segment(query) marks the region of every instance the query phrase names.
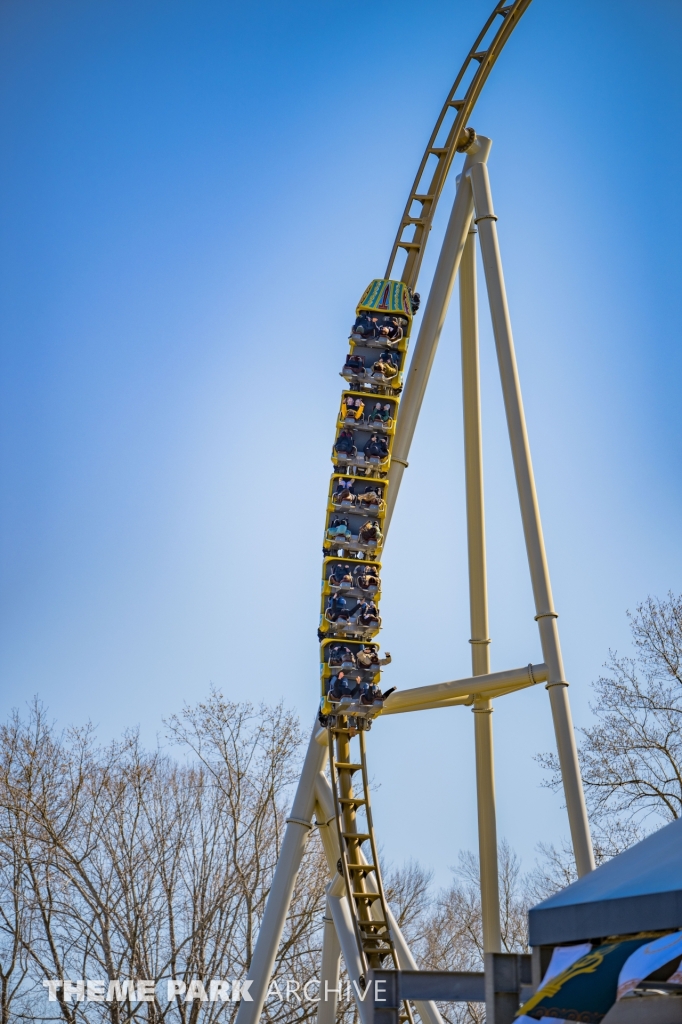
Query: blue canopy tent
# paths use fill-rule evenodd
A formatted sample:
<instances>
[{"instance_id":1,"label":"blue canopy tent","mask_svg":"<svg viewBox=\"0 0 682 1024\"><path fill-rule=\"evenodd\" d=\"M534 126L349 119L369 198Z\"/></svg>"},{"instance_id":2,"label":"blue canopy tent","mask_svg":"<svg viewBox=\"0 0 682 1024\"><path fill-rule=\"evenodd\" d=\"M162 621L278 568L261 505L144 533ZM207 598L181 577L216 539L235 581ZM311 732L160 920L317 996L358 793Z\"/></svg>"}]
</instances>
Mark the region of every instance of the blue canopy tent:
<instances>
[{"instance_id":1,"label":"blue canopy tent","mask_svg":"<svg viewBox=\"0 0 682 1024\"><path fill-rule=\"evenodd\" d=\"M531 909L529 913L530 945L535 946L553 946L582 941L589 941L606 936L634 934L640 932L682 928L682 819L678 819Z\"/></svg>"},{"instance_id":2,"label":"blue canopy tent","mask_svg":"<svg viewBox=\"0 0 682 1024\"><path fill-rule=\"evenodd\" d=\"M682 1021L682 986L674 972L679 958L679 937L671 934L682 928L682 820L676 820L530 910L529 915L529 937L533 952L533 983L538 992L523 1006L521 1021L557 1019L624 1024L671 1024ZM553 977L550 964L554 949L572 965ZM652 972L643 967L639 974L630 957L641 948ZM621 966L624 974L634 971L631 993L622 989ZM616 1002L617 987L624 996L637 996ZM570 949L575 949L578 960L570 961ZM658 961L649 953L659 947Z\"/></svg>"}]
</instances>

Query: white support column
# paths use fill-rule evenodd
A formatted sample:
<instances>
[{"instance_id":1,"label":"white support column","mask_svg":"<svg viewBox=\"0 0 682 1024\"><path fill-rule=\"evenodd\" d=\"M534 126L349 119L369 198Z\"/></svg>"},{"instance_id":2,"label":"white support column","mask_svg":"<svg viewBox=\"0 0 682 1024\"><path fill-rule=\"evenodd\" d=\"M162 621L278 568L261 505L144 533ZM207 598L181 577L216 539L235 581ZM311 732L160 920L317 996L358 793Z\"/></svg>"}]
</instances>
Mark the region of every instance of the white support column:
<instances>
[{"instance_id":1,"label":"white support column","mask_svg":"<svg viewBox=\"0 0 682 1024\"><path fill-rule=\"evenodd\" d=\"M467 172L474 165L487 159L491 144L489 139L477 138L467 156L424 311L421 325L406 379L392 451L384 533L388 530L421 407L449 304L473 212L473 200Z\"/></svg>"},{"instance_id":2,"label":"white support column","mask_svg":"<svg viewBox=\"0 0 682 1024\"><path fill-rule=\"evenodd\" d=\"M355 935L346 896L334 896L330 894L328 889L328 901L345 964L351 987L360 1018L361 1024L372 1024L372 993L368 991L365 999L360 998L366 994L360 984L360 977L362 973L362 967L356 943Z\"/></svg>"},{"instance_id":3,"label":"white support column","mask_svg":"<svg viewBox=\"0 0 682 1024\"><path fill-rule=\"evenodd\" d=\"M324 772L319 772L315 780L315 818L330 872L333 878L338 874L336 866L340 856L335 812L331 785Z\"/></svg>"},{"instance_id":4,"label":"white support column","mask_svg":"<svg viewBox=\"0 0 682 1024\"><path fill-rule=\"evenodd\" d=\"M565 678L540 517L503 274L487 168L484 164L475 164L470 173L475 205L475 221L478 227L514 467L543 656L548 668L548 686L572 841L578 874L584 875L595 867L589 827Z\"/></svg>"},{"instance_id":5,"label":"white support column","mask_svg":"<svg viewBox=\"0 0 682 1024\"><path fill-rule=\"evenodd\" d=\"M327 900L323 931L322 952L322 959L317 1024L336 1024L336 1017L340 984L340 965L341 949L333 918L330 904Z\"/></svg>"},{"instance_id":6,"label":"white support column","mask_svg":"<svg viewBox=\"0 0 682 1024\"><path fill-rule=\"evenodd\" d=\"M253 982L251 990L252 1002L241 1001L236 1019L236 1024L257 1024L263 1008L290 904L295 882L305 850L309 832L312 827L312 816L315 803L315 782L318 774L324 769L329 749L315 741L321 727L316 722L313 728L307 752L282 843L272 884L247 976Z\"/></svg>"},{"instance_id":7,"label":"white support column","mask_svg":"<svg viewBox=\"0 0 682 1024\"><path fill-rule=\"evenodd\" d=\"M476 230L472 223L466 242L459 273L466 497L472 668L472 676L488 675L490 671L483 474L476 266ZM501 945L492 714L494 708L490 699L478 698L474 707L479 852L483 942L484 952L501 952Z\"/></svg>"}]
</instances>

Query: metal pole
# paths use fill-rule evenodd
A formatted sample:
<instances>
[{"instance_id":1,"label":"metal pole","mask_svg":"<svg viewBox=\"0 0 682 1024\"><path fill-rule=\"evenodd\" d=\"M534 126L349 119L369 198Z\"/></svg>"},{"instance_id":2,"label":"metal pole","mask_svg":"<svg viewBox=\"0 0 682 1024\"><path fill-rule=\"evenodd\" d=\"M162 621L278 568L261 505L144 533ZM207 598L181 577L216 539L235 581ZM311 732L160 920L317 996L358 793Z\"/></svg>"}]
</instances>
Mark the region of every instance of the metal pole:
<instances>
[{"instance_id":1,"label":"metal pole","mask_svg":"<svg viewBox=\"0 0 682 1024\"><path fill-rule=\"evenodd\" d=\"M547 689L549 693L572 841L578 874L583 875L594 869L594 858L567 691L555 612L553 602L513 340L488 174L486 166L480 163L472 166L470 174L475 204L475 221L478 227L510 440L538 625L544 660L548 667Z\"/></svg>"},{"instance_id":2,"label":"metal pole","mask_svg":"<svg viewBox=\"0 0 682 1024\"><path fill-rule=\"evenodd\" d=\"M467 172L471 167L486 160L491 146L490 140L478 137L467 155L430 290L417 340L409 367L401 402L388 477L390 482L387 493L387 511L384 527L384 534L388 528L404 471L422 403L454 285L473 211L473 201Z\"/></svg>"},{"instance_id":3,"label":"metal pole","mask_svg":"<svg viewBox=\"0 0 682 1024\"><path fill-rule=\"evenodd\" d=\"M363 970L359 955L349 908L346 896L335 896L330 894L328 889L328 905L330 909L350 982L350 986L358 1012L361 1024L372 1024L372 993L363 991L360 981Z\"/></svg>"},{"instance_id":4,"label":"metal pole","mask_svg":"<svg viewBox=\"0 0 682 1024\"><path fill-rule=\"evenodd\" d=\"M466 497L472 667L472 676L486 675L490 673L484 501L476 267L475 226L471 225L461 262L459 275ZM484 952L501 952L501 943L492 715L493 707L490 699L477 699L473 706L475 730L480 882Z\"/></svg>"},{"instance_id":5,"label":"metal pole","mask_svg":"<svg viewBox=\"0 0 682 1024\"><path fill-rule=\"evenodd\" d=\"M334 945L333 940L327 938L327 918L331 917L336 942L343 955L348 975L351 981L359 982L362 969L357 948L355 935L345 892L345 883L343 877L337 870L339 850L335 824L336 820L331 786L324 773L319 772L315 781L315 817L332 879L327 886L327 910L323 940L320 999L325 1000L325 994L331 994L331 985L325 989L325 980L330 980L327 976L330 967ZM338 991L325 1009L321 1002L318 1012L318 1024L334 1024ZM358 989L352 986L362 1024L366 1024L364 1017L366 1005L360 1005ZM334 1016L331 1007L333 1002Z\"/></svg>"},{"instance_id":6,"label":"metal pole","mask_svg":"<svg viewBox=\"0 0 682 1024\"><path fill-rule=\"evenodd\" d=\"M336 1015L340 986L339 982L341 949L333 919L329 900L327 900L325 915L323 921L322 960L317 1024L336 1024Z\"/></svg>"},{"instance_id":7,"label":"metal pole","mask_svg":"<svg viewBox=\"0 0 682 1024\"><path fill-rule=\"evenodd\" d=\"M320 728L317 721L313 728L307 752L282 843L271 887L247 976L253 983L251 990L252 1002L241 1000L235 1024L256 1024L260 1017L267 993L297 876L312 824L311 820L315 803L315 782L318 775L324 768L329 749L315 741Z\"/></svg>"}]
</instances>

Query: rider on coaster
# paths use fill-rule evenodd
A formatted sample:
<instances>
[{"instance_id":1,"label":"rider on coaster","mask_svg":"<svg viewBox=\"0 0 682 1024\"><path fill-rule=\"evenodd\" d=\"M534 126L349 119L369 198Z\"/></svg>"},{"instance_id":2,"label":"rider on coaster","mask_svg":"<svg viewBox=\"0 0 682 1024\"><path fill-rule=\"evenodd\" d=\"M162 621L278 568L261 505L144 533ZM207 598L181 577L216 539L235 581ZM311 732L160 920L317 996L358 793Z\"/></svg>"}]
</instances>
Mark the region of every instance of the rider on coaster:
<instances>
[{"instance_id":1,"label":"rider on coaster","mask_svg":"<svg viewBox=\"0 0 682 1024\"><path fill-rule=\"evenodd\" d=\"M371 600L365 599L358 603L352 610L350 614L357 615L357 621L359 625L368 628L380 625L381 620L375 602Z\"/></svg>"},{"instance_id":2,"label":"rider on coaster","mask_svg":"<svg viewBox=\"0 0 682 1024\"><path fill-rule=\"evenodd\" d=\"M375 645L365 644L363 648L357 655L357 664L364 677L371 680L375 678L377 672L380 666L391 664L391 655L387 651L384 658L380 659Z\"/></svg>"},{"instance_id":3,"label":"rider on coaster","mask_svg":"<svg viewBox=\"0 0 682 1024\"><path fill-rule=\"evenodd\" d=\"M368 544L372 541L376 541L377 545L382 541L383 535L377 520L371 520L363 525L359 532L358 539L361 544Z\"/></svg>"},{"instance_id":4,"label":"rider on coaster","mask_svg":"<svg viewBox=\"0 0 682 1024\"><path fill-rule=\"evenodd\" d=\"M351 418L356 421L361 419L364 409L364 401L360 398L354 399L352 395L348 395L343 399L342 410L342 418L349 419Z\"/></svg>"},{"instance_id":5,"label":"rider on coaster","mask_svg":"<svg viewBox=\"0 0 682 1024\"><path fill-rule=\"evenodd\" d=\"M356 687L352 695L354 699L359 700L360 703L366 706L371 706L379 702L383 704L384 695L376 684L365 681L361 681Z\"/></svg>"},{"instance_id":6,"label":"rider on coaster","mask_svg":"<svg viewBox=\"0 0 682 1024\"><path fill-rule=\"evenodd\" d=\"M347 542L351 540L352 535L347 522L345 519L333 518L327 530L327 539L338 543Z\"/></svg>"},{"instance_id":7,"label":"rider on coaster","mask_svg":"<svg viewBox=\"0 0 682 1024\"><path fill-rule=\"evenodd\" d=\"M371 426L382 425L388 427L392 424L392 412L390 404L387 403L383 405L378 401L367 417L367 423Z\"/></svg>"},{"instance_id":8,"label":"rider on coaster","mask_svg":"<svg viewBox=\"0 0 682 1024\"><path fill-rule=\"evenodd\" d=\"M338 453L353 456L357 453L357 449L354 443L354 439L353 432L348 429L342 429L334 446L334 450Z\"/></svg>"},{"instance_id":9,"label":"rider on coaster","mask_svg":"<svg viewBox=\"0 0 682 1024\"><path fill-rule=\"evenodd\" d=\"M328 661L329 666L340 666L344 664L355 666L355 657L348 646L339 644L334 644L330 649Z\"/></svg>"},{"instance_id":10,"label":"rider on coaster","mask_svg":"<svg viewBox=\"0 0 682 1024\"><path fill-rule=\"evenodd\" d=\"M388 381L393 379L397 374L399 366L397 356L395 352L387 351L382 352L372 368L373 377L383 377L383 379Z\"/></svg>"},{"instance_id":11,"label":"rider on coaster","mask_svg":"<svg viewBox=\"0 0 682 1024\"><path fill-rule=\"evenodd\" d=\"M366 457L372 457L385 458L388 454L388 446L387 439L382 435L372 434L370 438L364 447L363 451Z\"/></svg>"},{"instance_id":12,"label":"rider on coaster","mask_svg":"<svg viewBox=\"0 0 682 1024\"><path fill-rule=\"evenodd\" d=\"M328 580L331 585L340 587L341 586L352 587L353 583L352 571L349 564L335 563L332 567Z\"/></svg>"},{"instance_id":13,"label":"rider on coaster","mask_svg":"<svg viewBox=\"0 0 682 1024\"><path fill-rule=\"evenodd\" d=\"M398 373L398 368L390 361L384 358L384 353L373 365L372 370L373 377L384 381L388 381L394 378Z\"/></svg>"},{"instance_id":14,"label":"rider on coaster","mask_svg":"<svg viewBox=\"0 0 682 1024\"><path fill-rule=\"evenodd\" d=\"M367 506L378 506L383 498L383 492L381 487L377 485L368 485L363 493L357 496L357 504L362 507Z\"/></svg>"},{"instance_id":15,"label":"rider on coaster","mask_svg":"<svg viewBox=\"0 0 682 1024\"><path fill-rule=\"evenodd\" d=\"M377 321L378 319L376 315L372 316L366 312L363 312L358 315L351 329L351 337L355 340L371 340L379 337L379 331L377 327Z\"/></svg>"},{"instance_id":16,"label":"rider on coaster","mask_svg":"<svg viewBox=\"0 0 682 1024\"><path fill-rule=\"evenodd\" d=\"M334 701L338 701L345 697L351 697L357 687L348 679L342 670L337 676L332 677L328 693L329 698Z\"/></svg>"},{"instance_id":17,"label":"rider on coaster","mask_svg":"<svg viewBox=\"0 0 682 1024\"><path fill-rule=\"evenodd\" d=\"M364 358L358 354L351 354L349 353L346 359L342 373L350 373L356 376L364 376L365 370L365 365Z\"/></svg>"},{"instance_id":18,"label":"rider on coaster","mask_svg":"<svg viewBox=\"0 0 682 1024\"><path fill-rule=\"evenodd\" d=\"M351 649L344 644L341 648L341 664L347 668L353 669L356 665L356 658Z\"/></svg>"},{"instance_id":19,"label":"rider on coaster","mask_svg":"<svg viewBox=\"0 0 682 1024\"><path fill-rule=\"evenodd\" d=\"M404 326L407 322L401 318L394 316L384 316L378 322L379 333L383 340L390 344L396 345L404 336Z\"/></svg>"},{"instance_id":20,"label":"rider on coaster","mask_svg":"<svg viewBox=\"0 0 682 1024\"><path fill-rule=\"evenodd\" d=\"M334 623L338 621L343 621L347 622L350 617L351 613L348 608L348 603L342 595L338 594L334 594L329 600L326 608L325 615L328 621Z\"/></svg>"},{"instance_id":21,"label":"rider on coaster","mask_svg":"<svg viewBox=\"0 0 682 1024\"><path fill-rule=\"evenodd\" d=\"M380 584L378 569L372 565L363 565L356 575L356 585L360 590L367 591L371 587L379 588Z\"/></svg>"},{"instance_id":22,"label":"rider on coaster","mask_svg":"<svg viewBox=\"0 0 682 1024\"><path fill-rule=\"evenodd\" d=\"M337 482L334 490L332 494L332 500L334 504L340 504L343 502L354 504L356 496L353 491L353 483L352 479L342 478Z\"/></svg>"},{"instance_id":23,"label":"rider on coaster","mask_svg":"<svg viewBox=\"0 0 682 1024\"><path fill-rule=\"evenodd\" d=\"M374 407L367 417L367 421L370 426L376 423L383 423L382 409L382 405L379 401Z\"/></svg>"},{"instance_id":24,"label":"rider on coaster","mask_svg":"<svg viewBox=\"0 0 682 1024\"><path fill-rule=\"evenodd\" d=\"M342 664L341 645L337 644L333 644L329 649L328 662L329 666L339 666Z\"/></svg>"}]
</instances>

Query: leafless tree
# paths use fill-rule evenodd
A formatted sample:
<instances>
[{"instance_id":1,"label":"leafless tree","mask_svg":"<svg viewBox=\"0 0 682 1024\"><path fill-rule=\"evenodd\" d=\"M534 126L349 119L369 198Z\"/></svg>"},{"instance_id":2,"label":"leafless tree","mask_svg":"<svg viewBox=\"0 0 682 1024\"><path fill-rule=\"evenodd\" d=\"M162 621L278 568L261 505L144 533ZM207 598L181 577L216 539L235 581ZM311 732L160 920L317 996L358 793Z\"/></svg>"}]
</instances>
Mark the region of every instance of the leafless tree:
<instances>
[{"instance_id":1,"label":"leafless tree","mask_svg":"<svg viewBox=\"0 0 682 1024\"><path fill-rule=\"evenodd\" d=\"M432 887L433 873L423 868L418 862L412 860L400 867L383 868L385 895L400 929L410 946L416 950L420 949L425 941L433 906L433 896Z\"/></svg>"},{"instance_id":2,"label":"leafless tree","mask_svg":"<svg viewBox=\"0 0 682 1024\"><path fill-rule=\"evenodd\" d=\"M612 651L606 666L608 671L593 684L596 700L591 706L596 720L594 725L581 730L580 760L598 859L606 859L631 845L657 824L677 818L682 812L682 597L669 593L666 599L651 597L637 607L635 614L628 613L635 655L626 658ZM550 784L557 789L560 781L556 756L544 755L539 759L550 772Z\"/></svg>"},{"instance_id":3,"label":"leafless tree","mask_svg":"<svg viewBox=\"0 0 682 1024\"><path fill-rule=\"evenodd\" d=\"M25 897L23 873L24 860L21 839L21 814L18 821L13 808L0 805L0 1024L8 1024L19 1017L15 1012L17 1001L28 974L29 966L28 949L32 939L32 916Z\"/></svg>"},{"instance_id":4,"label":"leafless tree","mask_svg":"<svg viewBox=\"0 0 682 1024\"><path fill-rule=\"evenodd\" d=\"M0 1022L59 1020L68 1024L194 1024L233 1023L238 1003L207 998L210 979L245 979L281 845L292 789L300 768L302 738L297 719L282 706L270 708L231 703L216 692L166 723L172 748L145 750L134 730L108 745L100 744L91 726L58 732L37 701L24 721L17 713L0 729L0 875L5 888L0 896ZM384 870L387 898L420 966L437 969L480 969L483 961L477 860L462 854L451 886L434 894L431 874L415 862ZM266 1001L265 1019L272 1024L302 1023L316 1016L316 1005L287 990L286 979L301 983L318 977L328 869L318 834L312 830L276 962L271 998ZM503 843L500 864L504 946L511 951L525 949L524 881L514 854ZM57 988L55 1001L48 1002L42 983L56 979L99 981L121 999L82 1001ZM442 1006L448 1022L482 1022L482 1006ZM355 1024L358 1014L345 985L338 1012L338 1024ZM147 1003L124 983L149 979L157 985L154 1000ZM164 997L170 979L184 989L169 1000Z\"/></svg>"}]
</instances>

